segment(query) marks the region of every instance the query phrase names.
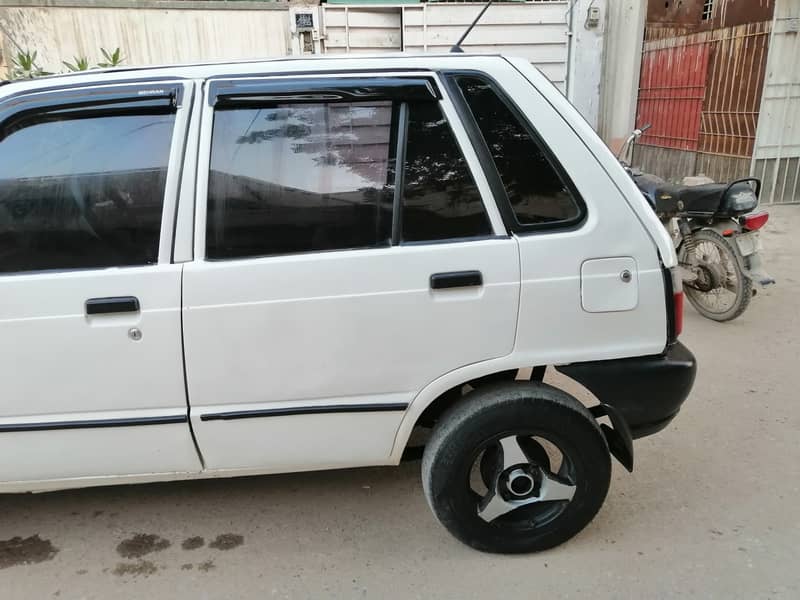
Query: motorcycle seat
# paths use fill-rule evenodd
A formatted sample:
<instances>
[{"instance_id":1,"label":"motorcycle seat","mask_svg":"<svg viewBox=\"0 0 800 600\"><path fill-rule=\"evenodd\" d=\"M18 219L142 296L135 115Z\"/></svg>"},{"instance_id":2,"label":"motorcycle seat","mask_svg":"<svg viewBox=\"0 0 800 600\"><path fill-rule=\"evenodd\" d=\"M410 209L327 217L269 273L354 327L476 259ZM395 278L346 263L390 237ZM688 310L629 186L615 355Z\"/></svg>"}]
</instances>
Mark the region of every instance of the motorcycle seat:
<instances>
[{"instance_id":1,"label":"motorcycle seat","mask_svg":"<svg viewBox=\"0 0 800 600\"><path fill-rule=\"evenodd\" d=\"M655 176L643 173L634 175L634 179L658 215L666 216L684 213L703 215L718 214L733 215L742 214L753 210L758 202L756 194L746 180L731 184L717 183L689 186L671 184Z\"/></svg>"},{"instance_id":2,"label":"motorcycle seat","mask_svg":"<svg viewBox=\"0 0 800 600\"><path fill-rule=\"evenodd\" d=\"M656 211L673 212L694 212L713 213L718 211L721 207L724 192L728 188L727 184L714 183L695 186L686 186L666 184L658 187L655 192Z\"/></svg>"}]
</instances>

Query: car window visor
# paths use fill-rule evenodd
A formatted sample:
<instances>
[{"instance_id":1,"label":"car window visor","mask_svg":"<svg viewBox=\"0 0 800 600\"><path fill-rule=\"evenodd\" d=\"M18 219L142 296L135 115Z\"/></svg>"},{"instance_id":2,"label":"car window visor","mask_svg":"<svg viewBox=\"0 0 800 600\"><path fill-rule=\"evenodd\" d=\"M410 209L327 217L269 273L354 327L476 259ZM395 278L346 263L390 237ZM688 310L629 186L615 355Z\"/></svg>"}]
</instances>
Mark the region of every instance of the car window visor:
<instances>
[{"instance_id":1,"label":"car window visor","mask_svg":"<svg viewBox=\"0 0 800 600\"><path fill-rule=\"evenodd\" d=\"M432 78L421 78L382 77L378 78L338 78L294 79L285 81L219 80L210 82L210 103L217 108L252 106L266 106L279 104L351 102L388 100L397 101L435 102L441 98Z\"/></svg>"},{"instance_id":2,"label":"car window visor","mask_svg":"<svg viewBox=\"0 0 800 600\"><path fill-rule=\"evenodd\" d=\"M43 94L34 93L17 97L0 106L0 140L22 127L27 126L31 120L38 122L42 120L101 116L105 114L146 113L173 113L181 103L182 85L163 85L110 87L50 92Z\"/></svg>"}]
</instances>

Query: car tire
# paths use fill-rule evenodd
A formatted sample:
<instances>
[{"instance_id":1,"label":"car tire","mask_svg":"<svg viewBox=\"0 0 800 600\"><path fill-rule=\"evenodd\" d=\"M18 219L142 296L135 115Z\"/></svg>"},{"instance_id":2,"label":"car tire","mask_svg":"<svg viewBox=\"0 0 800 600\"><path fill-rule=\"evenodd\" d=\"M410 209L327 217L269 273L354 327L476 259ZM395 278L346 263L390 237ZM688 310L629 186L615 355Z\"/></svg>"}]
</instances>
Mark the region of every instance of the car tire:
<instances>
[{"instance_id":1,"label":"car tire","mask_svg":"<svg viewBox=\"0 0 800 600\"><path fill-rule=\"evenodd\" d=\"M542 383L515 382L475 390L442 415L425 449L422 464L422 480L425 496L435 516L456 538L477 550L496 553L516 553L540 551L561 544L581 531L594 517L604 502L610 484L611 464L607 443L596 421L583 405L567 393ZM550 462L540 468L536 463L539 453L526 450L521 457L534 461L513 466L514 442L522 449L534 442L525 440L537 440L552 445L562 453L557 473L549 472ZM512 494L511 477L521 473L539 481L522 502L529 502L491 519L486 500L491 497L510 506L521 501ZM496 445L502 446L494 476L494 491L488 485L484 498L470 484L477 464L478 478L487 478L483 454ZM549 496L544 490L557 489L568 490L572 487L572 498L540 501Z\"/></svg>"}]
</instances>

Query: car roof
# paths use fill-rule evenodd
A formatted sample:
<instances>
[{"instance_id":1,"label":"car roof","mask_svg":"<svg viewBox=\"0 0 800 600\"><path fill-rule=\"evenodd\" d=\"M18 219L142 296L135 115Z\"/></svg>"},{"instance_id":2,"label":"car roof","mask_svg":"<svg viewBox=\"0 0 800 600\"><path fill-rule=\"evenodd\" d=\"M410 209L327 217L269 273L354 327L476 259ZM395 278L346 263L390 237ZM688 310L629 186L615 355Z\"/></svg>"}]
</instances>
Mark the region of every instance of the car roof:
<instances>
[{"instance_id":1,"label":"car roof","mask_svg":"<svg viewBox=\"0 0 800 600\"><path fill-rule=\"evenodd\" d=\"M504 60L500 54L428 53L423 54L397 53L384 53L370 55L336 54L260 59L249 59L149 66L130 66L66 73L8 82L0 90L0 96L41 89L94 84L106 82L158 79L205 79L214 77L260 75L283 75L321 73L328 71L390 70L395 71L409 69L465 68L465 63L478 59L482 62Z\"/></svg>"}]
</instances>

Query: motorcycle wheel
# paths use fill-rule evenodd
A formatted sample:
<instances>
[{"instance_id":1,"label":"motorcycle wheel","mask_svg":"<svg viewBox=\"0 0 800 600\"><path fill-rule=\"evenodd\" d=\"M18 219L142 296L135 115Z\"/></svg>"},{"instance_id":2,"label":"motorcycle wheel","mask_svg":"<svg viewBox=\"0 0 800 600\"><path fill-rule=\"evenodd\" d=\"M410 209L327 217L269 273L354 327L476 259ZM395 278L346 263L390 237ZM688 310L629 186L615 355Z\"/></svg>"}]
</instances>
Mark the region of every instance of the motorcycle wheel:
<instances>
[{"instance_id":1,"label":"motorcycle wheel","mask_svg":"<svg viewBox=\"0 0 800 600\"><path fill-rule=\"evenodd\" d=\"M722 236L712 230L704 229L693 234L695 243L694 257L703 277L699 278L697 283L688 282L684 284L684 290L689 301L700 314L709 319L721 322L733 320L745 311L752 297L752 281L743 273L741 258L732 244ZM678 257L681 264L690 263L685 243L679 249Z\"/></svg>"}]
</instances>

